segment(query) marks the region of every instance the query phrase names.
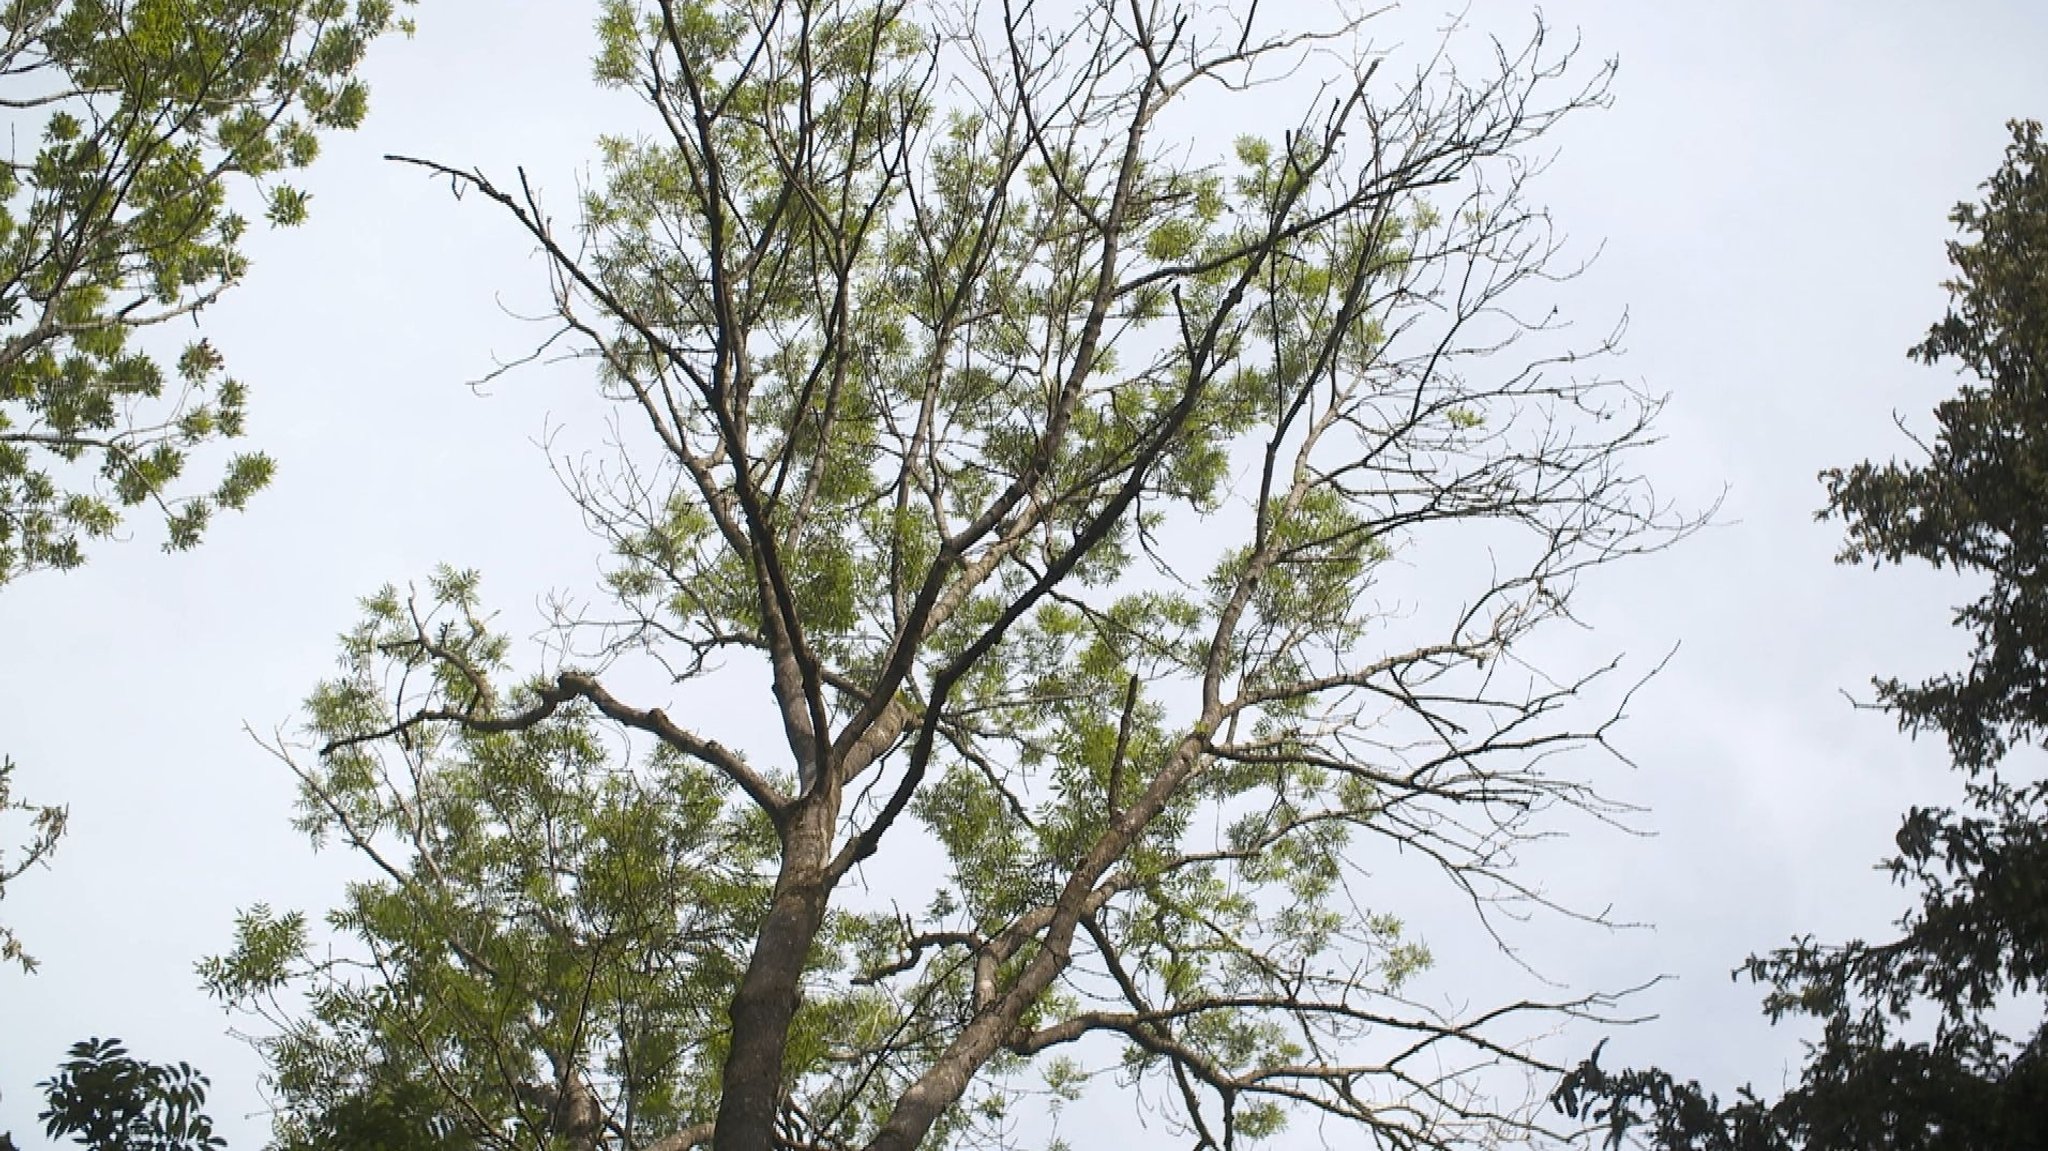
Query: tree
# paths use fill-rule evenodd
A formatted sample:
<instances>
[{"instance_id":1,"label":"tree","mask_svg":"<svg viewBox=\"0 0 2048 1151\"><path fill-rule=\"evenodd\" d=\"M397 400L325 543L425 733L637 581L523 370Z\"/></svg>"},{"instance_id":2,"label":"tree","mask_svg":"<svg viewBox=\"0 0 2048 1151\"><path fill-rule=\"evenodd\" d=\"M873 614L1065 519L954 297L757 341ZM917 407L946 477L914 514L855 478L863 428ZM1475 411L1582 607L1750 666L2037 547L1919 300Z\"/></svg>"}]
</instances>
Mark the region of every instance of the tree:
<instances>
[{"instance_id":1,"label":"tree","mask_svg":"<svg viewBox=\"0 0 2048 1151\"><path fill-rule=\"evenodd\" d=\"M13 0L0 6L0 104L40 141L31 154L0 158L0 587L29 571L74 568L86 560L85 542L117 534L128 511L145 505L163 516L168 550L194 547L216 510L238 508L270 479L273 463L260 452L234 455L211 486L182 485L192 452L245 433L246 388L224 374L225 358L204 336L171 355L160 334L173 322L194 317L246 274L246 220L230 197L241 187L259 194L269 223L289 227L305 220L308 196L281 178L315 159L319 131L353 129L366 111L366 88L356 73L368 43L397 23L392 0ZM0 886L47 857L63 829L65 809L14 801L5 787L12 761L0 761L0 812L25 812L35 824L15 862L0 861ZM0 958L34 966L13 934L0 925Z\"/></svg>"},{"instance_id":2,"label":"tree","mask_svg":"<svg viewBox=\"0 0 2048 1151\"><path fill-rule=\"evenodd\" d=\"M1966 784L1961 808L1908 812L1888 872L1918 894L1894 941L1824 946L1809 938L1746 964L1742 972L1771 988L1764 1005L1772 1020L1807 1015L1823 1025L1795 1088L1769 1103L1748 1094L1729 1107L1663 1071L1607 1074L1590 1062L1567 1083L1560 1103L1594 1105L1618 1142L1639 1121L1649 1126L1651 1144L1669 1148L1982 1149L2048 1145L2048 783L2034 754L2048 726L2048 155L2038 122L2014 122L2004 164L1986 183L1983 203L1959 205L1951 217L1964 237L1949 244L1951 309L1908 354L1927 365L1951 363L1974 379L1934 410L1938 431L1921 462L1864 463L1823 474L1829 501L1821 516L1843 520L1850 536L1840 561L1879 565L1913 559L1980 577L1986 590L1955 615L1975 643L1967 669L1915 684L1879 679L1876 697L1908 733L1940 734Z\"/></svg>"},{"instance_id":3,"label":"tree","mask_svg":"<svg viewBox=\"0 0 2048 1151\"><path fill-rule=\"evenodd\" d=\"M214 1151L224 1145L203 1110L209 1084L207 1078L186 1064L158 1065L134 1059L117 1039L92 1039L74 1045L57 1075L41 1084L48 1105L41 1114L47 1137L68 1137L93 1151ZM0 1135L0 1147L12 1151L11 1139Z\"/></svg>"},{"instance_id":4,"label":"tree","mask_svg":"<svg viewBox=\"0 0 2048 1151\"><path fill-rule=\"evenodd\" d=\"M30 570L73 568L85 560L84 542L116 533L127 510L148 505L164 518L168 549L192 547L217 509L238 509L271 476L272 462L259 452L233 455L216 480L193 488L182 483L192 451L245 432L246 389L224 374L224 357L202 337L172 356L152 331L201 311L246 274L246 219L229 197L239 184L260 193L263 215L274 226L303 221L308 197L281 178L315 158L320 130L356 127L366 108L366 89L355 73L368 43L395 23L390 0L13 0L0 10L0 100L18 115L42 117L35 151L0 161L0 450L0 585Z\"/></svg>"},{"instance_id":5,"label":"tree","mask_svg":"<svg viewBox=\"0 0 2048 1151\"><path fill-rule=\"evenodd\" d=\"M30 571L74 568L86 560L85 542L118 534L125 513L145 505L163 516L168 550L194 547L216 510L238 508L270 479L272 462L259 452L233 455L215 480L196 489L182 485L192 452L245 433L246 389L224 374L224 357L202 336L172 355L160 335L172 322L194 317L246 274L246 220L231 197L243 185L260 196L266 221L281 227L303 222L309 197L281 178L315 159L320 131L353 129L366 111L366 88L355 73L369 42L398 22L389 0L10 0L0 7L0 98L14 130L37 141L32 151L0 157L0 587ZM81 1043L50 1089L50 1135L75 1133L93 1147L202 1148L214 1144L203 1114L204 1078L181 1063L175 1070L128 1060L116 1043ZM14 762L0 757L0 812L29 818L27 843L0 861L0 889L49 855L64 831L67 809L19 801L10 791ZM0 960L36 967L13 931L0 923Z\"/></svg>"},{"instance_id":6,"label":"tree","mask_svg":"<svg viewBox=\"0 0 2048 1151\"><path fill-rule=\"evenodd\" d=\"M521 676L470 572L376 594L307 712L308 743L276 747L302 778L305 829L372 865L316 941L304 915L252 911L206 978L225 999L262 1010L280 990L307 997L260 1039L280 1106L277 1143L606 1148L898 1148L1004 1138L1024 1093L1067 1099L1120 1080L1201 1147L1263 1138L1298 1113L1346 1122L1390 1146L1437 1146L1528 1131L1541 1102L1487 1090L1488 1069L1546 1072L1524 1028L1602 1007L1596 994L1451 1012L1403 994L1431 956L1371 872L1417 863L1481 913L1544 900L1513 868L1515 845L1559 810L1608 811L1564 754L1603 748L1620 702L1597 670L1546 676L1523 642L1566 614L1581 575L1682 529L1631 468L1656 404L1598 370L1531 293L1561 274L1549 221L1525 201L1529 151L1562 116L1602 100L1544 36L1390 86L1374 59L1338 70L1295 127L1197 155L1190 98L1230 101L1326 66L1360 31L1269 34L1245 11L1096 2L1051 15L821 0L745 4L611 1L603 7L598 79L646 98L649 134L606 138L602 178L565 232L527 182L408 160L501 211L548 257L557 323L548 346L577 348L628 417L611 455L563 471L608 556L606 610L562 616L546 665ZM738 715L722 684L749 685L766 724Z\"/></svg>"}]
</instances>

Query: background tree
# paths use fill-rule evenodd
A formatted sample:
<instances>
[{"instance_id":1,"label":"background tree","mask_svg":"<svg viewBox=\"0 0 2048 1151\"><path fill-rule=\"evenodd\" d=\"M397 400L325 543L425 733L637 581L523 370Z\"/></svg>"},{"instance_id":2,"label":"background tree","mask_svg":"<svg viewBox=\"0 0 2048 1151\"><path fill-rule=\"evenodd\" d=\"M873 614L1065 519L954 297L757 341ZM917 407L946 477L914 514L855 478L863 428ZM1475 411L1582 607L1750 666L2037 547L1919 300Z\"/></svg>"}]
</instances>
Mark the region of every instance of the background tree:
<instances>
[{"instance_id":1,"label":"background tree","mask_svg":"<svg viewBox=\"0 0 2048 1151\"><path fill-rule=\"evenodd\" d=\"M74 1045L57 1075L41 1084L47 1105L40 1115L49 1138L70 1137L73 1142L96 1151L214 1151L224 1145L203 1110L209 1081L188 1064L158 1065L134 1059L118 1039L92 1039ZM0 1134L0 1151L15 1151L11 1138Z\"/></svg>"},{"instance_id":2,"label":"background tree","mask_svg":"<svg viewBox=\"0 0 2048 1151\"><path fill-rule=\"evenodd\" d=\"M272 464L261 452L228 458L218 479L192 486L185 474L192 452L245 432L246 389L224 374L224 357L203 337L172 354L167 326L195 316L246 273L244 210L258 206L273 226L303 222L309 197L282 178L315 159L319 131L354 128L366 111L366 89L356 73L368 43L397 23L392 0L9 0L0 6L0 100L16 133L37 143L0 158L0 587L28 571L72 568L85 561L85 541L116 535L127 511L145 505L163 515L170 550L194 546L215 510L240 506L270 478ZM0 812L22 812L35 826L13 863L0 858L0 886L49 854L63 828L64 809L29 805L9 796L10 761L0 760ZM0 957L32 965L13 935L0 925Z\"/></svg>"},{"instance_id":3,"label":"background tree","mask_svg":"<svg viewBox=\"0 0 2048 1151\"><path fill-rule=\"evenodd\" d=\"M1593 369L1532 292L1562 274L1548 221L1524 200L1528 151L1562 116L1600 100L1538 30L1521 48L1447 49L1405 84L1371 58L1333 67L1360 28L1271 34L1244 9L1113 3L955 11L837 0L737 4L604 4L598 79L645 97L647 123L602 142L603 173L564 232L525 183L412 160L510 217L549 259L558 324L549 345L578 349L625 415L611 452L563 471L608 554L608 608L563 615L540 673L520 675L468 572L376 595L308 712L309 747L279 746L304 781L304 828L356 850L376 869L328 919L353 950L316 943L303 916L253 911L207 977L223 997L262 1010L281 989L307 996L264 1037L287 1148L434 1139L449 1147L902 1148L1008 1137L1019 1097L1121 1081L1201 1147L1270 1136L1297 1112L1346 1122L1386 1145L1433 1146L1528 1132L1541 1101L1491 1090L1489 1070L1553 1071L1526 1039L1597 997L1503 1001L1454 1015L1402 992L1431 956L1399 918L1404 900L1541 903L1514 867L1514 847L1559 808L1607 813L1563 753L1604 746L1620 693L1580 700L1602 671L1539 672L1524 641L1567 613L1580 575L1678 530L1630 466L1655 404ZM1201 105L1325 69L1328 83L1292 127L1198 152ZM737 683L762 705L754 717L714 691Z\"/></svg>"},{"instance_id":4,"label":"background tree","mask_svg":"<svg viewBox=\"0 0 2048 1151\"><path fill-rule=\"evenodd\" d=\"M1966 784L1960 809L1909 811L1886 869L1919 895L1894 941L1824 946L1809 938L1746 964L1742 972L1771 988L1764 1006L1771 1019L1810 1015L1823 1025L1796 1087L1774 1102L1748 1095L1729 1107L1662 1071L1607 1074L1591 1062L1568 1081L1559 1099L1570 1111L1589 1105L1618 1141L1639 1122L1653 1145L1673 1148L1982 1149L2048 1145L2048 788L2038 752L2048 722L2048 156L2039 122L2021 121L1981 204L1959 204L1952 217L1964 237L1951 243L1950 311L1909 354L1927 365L1952 363L1972 379L1934 410L1938 431L1919 462L1864 463L1823 474L1830 500L1821 517L1844 520L1850 537L1841 562L1898 563L1910 557L1981 578L1985 591L1955 614L1974 642L1968 668L1917 683L1877 680L1878 702L1910 733L1940 734Z\"/></svg>"},{"instance_id":5,"label":"background tree","mask_svg":"<svg viewBox=\"0 0 2048 1151\"><path fill-rule=\"evenodd\" d=\"M281 178L315 158L319 130L354 128L366 110L366 90L355 73L368 43L394 23L393 0L9 0L0 11L0 98L35 147L0 160L0 583L39 568L70 568L84 561L84 541L115 534L126 510L148 504L165 518L167 548L192 547L217 508L238 508L270 477L271 462L259 452L232 456L216 480L191 485L184 473L193 449L244 434L246 389L224 374L224 357L203 337L175 352L145 332L199 312L246 273L244 209L258 206L271 225L294 225L306 218L307 196ZM260 197L239 209L230 196L239 185Z\"/></svg>"},{"instance_id":6,"label":"background tree","mask_svg":"<svg viewBox=\"0 0 2048 1151\"><path fill-rule=\"evenodd\" d=\"M271 225L292 226L306 218L308 196L282 179L315 159L320 131L354 128L366 111L366 89L356 73L368 43L397 23L392 0L7 0L0 4L0 99L17 143L0 161L0 587L29 571L74 568L85 560L85 541L116 535L128 510L147 505L163 517L169 550L196 545L215 510L240 507L271 475L271 461L259 452L233 455L213 480L192 484L185 472L192 452L244 433L247 390L225 374L223 355L203 337L174 348L165 338L172 322L193 318L246 273L244 210L258 208ZM74 1134L93 1147L201 1148L213 1142L203 1114L204 1079L182 1064L175 1069L134 1062L118 1046L90 1041L50 1083L50 1135ZM0 757L0 812L30 821L25 845L0 856L0 889L49 855L64 830L66 809L23 802L10 791L14 762ZM0 923L0 959L35 967L15 933Z\"/></svg>"}]
</instances>

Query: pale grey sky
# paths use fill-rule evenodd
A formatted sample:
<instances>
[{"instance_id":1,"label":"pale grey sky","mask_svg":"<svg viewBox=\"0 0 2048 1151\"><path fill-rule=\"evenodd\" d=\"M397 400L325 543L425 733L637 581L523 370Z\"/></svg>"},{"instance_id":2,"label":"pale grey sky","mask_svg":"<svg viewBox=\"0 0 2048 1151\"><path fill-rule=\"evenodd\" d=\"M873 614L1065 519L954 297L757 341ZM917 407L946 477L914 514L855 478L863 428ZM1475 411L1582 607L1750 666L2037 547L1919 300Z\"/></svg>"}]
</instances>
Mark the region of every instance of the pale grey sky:
<instances>
[{"instance_id":1,"label":"pale grey sky","mask_svg":"<svg viewBox=\"0 0 2048 1151\"><path fill-rule=\"evenodd\" d=\"M1671 552L1607 570L1578 601L1591 630L1567 642L1647 666L1678 645L1670 667L1639 696L1619 740L1640 767L1602 775L1607 793L1644 805L1653 838L1582 834L1527 854L1557 895L1657 927L1613 935L1540 921L1525 930L1529 958L1550 976L1588 989L1674 975L1637 1005L1662 1017L1615 1038L1609 1061L1660 1060L1722 1088L1778 1085L1796 1045L1756 1016L1757 991L1726 977L1743 956L1809 930L1827 938L1882 931L1903 904L1873 871L1905 806L1949 794L1940 755L1843 700L1876 673L1916 673L1953 664L1962 649L1946 622L1961 589L1923 572L1835 568L1836 528L1812 522L1821 467L1907 451L1892 413L1920 422L1953 381L1902 356L1942 307L1947 210L1998 165L2008 117L2048 117L2048 5L2010 3L1732 2L1709 5L1563 0L1544 7L1553 27L1582 34L1588 58L1620 57L1614 107L1568 124L1537 196L1597 264L1568 290L1567 310L1594 329L1631 315L1623 375L1670 397L1651 473L1666 493L1699 507L1728 491L1718 526ZM476 397L463 385L532 337L509 313L540 311L540 266L498 215L378 156L403 151L503 173L523 163L562 205L619 105L586 83L590 12L580 3L428 0L416 40L380 46L371 69L375 111L361 133L332 141L310 179L315 217L305 230L257 239L255 274L206 317L207 332L254 392L254 435L282 461L278 483L192 554L164 557L149 543L100 551L81 573L35 576L0 592L0 741L29 797L71 804L74 830L49 869L15 883L0 911L45 963L36 977L0 972L0 1128L35 1144L36 1081L76 1038L114 1033L150 1059L191 1061L212 1074L221 1129L239 1149L263 1144L256 1062L197 988L191 964L226 945L234 911L257 901L321 911L351 861L310 852L290 826L290 779L241 730L288 724L366 592L448 561L484 570L486 594L519 626L546 589L590 582L593 551L534 442L551 420L591 431L600 415L578 366L521 371ZM1474 977L1455 933L1432 938L1439 964L1418 990L1457 999ZM1483 0L1467 19L1517 28L1526 5ZM1438 7L1412 4L1400 18L1427 27Z\"/></svg>"}]
</instances>

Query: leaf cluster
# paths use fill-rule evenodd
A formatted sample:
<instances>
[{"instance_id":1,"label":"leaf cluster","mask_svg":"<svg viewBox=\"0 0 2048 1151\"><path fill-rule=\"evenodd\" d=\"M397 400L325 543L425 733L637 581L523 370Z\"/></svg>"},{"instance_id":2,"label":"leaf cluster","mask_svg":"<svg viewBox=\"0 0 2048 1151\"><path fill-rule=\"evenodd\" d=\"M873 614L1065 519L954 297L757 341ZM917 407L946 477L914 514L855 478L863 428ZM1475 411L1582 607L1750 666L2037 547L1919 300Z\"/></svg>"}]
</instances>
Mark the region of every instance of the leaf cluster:
<instances>
[{"instance_id":1,"label":"leaf cluster","mask_svg":"<svg viewBox=\"0 0 2048 1151\"><path fill-rule=\"evenodd\" d=\"M226 373L222 355L203 337L170 354L151 329L199 312L245 275L248 220L234 201L238 187L255 192L270 225L291 227L306 218L308 196L285 179L314 160L321 131L354 129L366 111L366 88L356 73L368 44L399 21L390 0L10 0L0 8L0 100L23 116L42 117L32 151L0 161L0 584L28 570L73 568L84 561L86 542L116 534L129 509L152 507L164 518L167 549L191 548L217 510L238 509L271 478L272 462L263 453L236 453L196 488L187 474L195 450L245 433L248 391Z\"/></svg>"},{"instance_id":2,"label":"leaf cluster","mask_svg":"<svg viewBox=\"0 0 2048 1151\"><path fill-rule=\"evenodd\" d=\"M118 1039L91 1039L74 1044L55 1076L39 1085L45 1093L46 1106L39 1116L50 1139L66 1137L93 1151L213 1151L225 1145L204 1110L209 1080L186 1063L159 1065L134 1059Z\"/></svg>"},{"instance_id":3,"label":"leaf cluster","mask_svg":"<svg viewBox=\"0 0 2048 1151\"><path fill-rule=\"evenodd\" d=\"M479 618L475 577L451 570L436 578L425 606L387 590L367 601L365 623L348 637L346 674L321 686L309 703L310 728L331 750L302 773L302 827L319 841L337 840L377 861L379 876L351 885L346 903L327 917L328 931L358 946L346 959L332 957L302 916L256 909L240 918L234 950L201 966L210 989L227 1003L264 1014L284 992L306 995L310 1016L264 1043L274 1085L287 1107L279 1121L279 1146L474 1146L505 1140L593 1138L610 1115L620 1137L640 1141L703 1119L712 1088L705 1046L716 1042L715 1018L766 893L756 870L772 843L772 828L730 805L728 788L686 769L661 747L626 769L588 707L572 705L521 731L420 731L394 747L362 742L391 685L377 678L388 658L419 701L469 708L496 701L507 643ZM514 706L534 696L531 684L501 693ZM451 1113L448 1091L464 1101Z\"/></svg>"}]
</instances>

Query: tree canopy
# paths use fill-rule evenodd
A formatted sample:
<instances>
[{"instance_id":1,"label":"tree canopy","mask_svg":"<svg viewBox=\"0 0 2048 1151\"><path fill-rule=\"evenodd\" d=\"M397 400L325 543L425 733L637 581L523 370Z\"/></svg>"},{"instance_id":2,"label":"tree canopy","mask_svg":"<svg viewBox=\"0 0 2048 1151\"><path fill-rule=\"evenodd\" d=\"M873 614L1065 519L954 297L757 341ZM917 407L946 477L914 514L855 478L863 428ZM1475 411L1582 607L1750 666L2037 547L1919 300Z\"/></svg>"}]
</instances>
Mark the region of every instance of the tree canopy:
<instances>
[{"instance_id":1,"label":"tree canopy","mask_svg":"<svg viewBox=\"0 0 2048 1151\"><path fill-rule=\"evenodd\" d=\"M92 1039L75 1044L56 1075L41 1084L48 1104L40 1115L49 1138L67 1137L92 1151L217 1151L225 1142L214 1133L211 1120L203 1111L209 1086L207 1078L187 1064L159 1065L133 1058L118 1039ZM0 1134L0 1151L16 1151L10 1138Z\"/></svg>"},{"instance_id":2,"label":"tree canopy","mask_svg":"<svg viewBox=\"0 0 2048 1151\"><path fill-rule=\"evenodd\" d=\"M1910 810L1885 869L1918 897L1893 940L1824 945L1810 938L1748 962L1741 971L1770 988L1764 1007L1772 1019L1809 1017L1822 1025L1795 1086L1775 1101L1745 1095L1730 1107L1663 1071L1606 1073L1590 1062L1566 1083L1560 1103L1594 1108L1619 1142L1639 1122L1653 1145L1663 1148L1962 1151L2048 1145L2048 789L2038 753L2048 722L2048 151L2038 122L2019 121L2001 168L1985 183L1983 201L1955 208L1950 310L1908 354L1926 365L1954 365L1968 381L1934 411L1937 433L1914 462L1866 463L1823 474L1829 501L1821 515L1847 526L1844 563L1921 561L1976 577L1985 590L1954 617L1974 642L1968 667L1914 684L1878 679L1878 702L1909 732L1941 735L1967 784L1960 808Z\"/></svg>"},{"instance_id":3,"label":"tree canopy","mask_svg":"<svg viewBox=\"0 0 2048 1151\"><path fill-rule=\"evenodd\" d=\"M1111 3L956 10L860 0L606 2L597 79L644 97L647 119L600 141L601 173L562 225L530 184L430 159L409 161L501 212L547 259L556 312L547 347L574 349L621 417L610 449L560 466L604 553L604 606L562 611L534 659L495 622L477 574L453 568L374 594L283 756L302 780L304 830L374 868L325 919L256 907L205 977L223 999L265 1013L279 1147L902 1148L1003 1141L1031 1096L1063 1102L1120 1083L1199 1147L1237 1147L1307 1115L1403 1148L1526 1135L1544 1120L1540 1099L1494 1090L1493 1072L1560 1073L1530 1042L1559 1016L1601 1011L1593 992L1449 1010L1403 992L1432 959L1402 908L1460 902L1482 917L1545 900L1515 869L1515 846L1570 811L1607 814L1571 752L1603 753L1623 695L1600 668L1540 667L1528 640L1568 614L1580 577L1684 529L1634 469L1656 402L1600 370L1609 342L1574 337L1541 293L1572 270L1526 189L1544 133L1604 92L1537 28L1524 45L1448 49L1406 82L1351 50L1359 25L1270 32L1250 9ZM1291 120L1223 144L1193 119L1326 67L1328 84ZM1435 891L1374 876L1419 860Z\"/></svg>"}]
</instances>

